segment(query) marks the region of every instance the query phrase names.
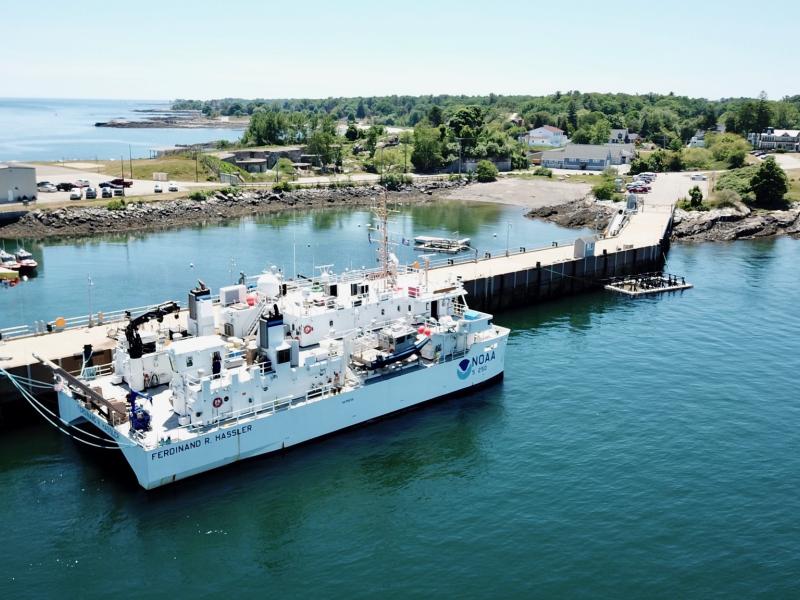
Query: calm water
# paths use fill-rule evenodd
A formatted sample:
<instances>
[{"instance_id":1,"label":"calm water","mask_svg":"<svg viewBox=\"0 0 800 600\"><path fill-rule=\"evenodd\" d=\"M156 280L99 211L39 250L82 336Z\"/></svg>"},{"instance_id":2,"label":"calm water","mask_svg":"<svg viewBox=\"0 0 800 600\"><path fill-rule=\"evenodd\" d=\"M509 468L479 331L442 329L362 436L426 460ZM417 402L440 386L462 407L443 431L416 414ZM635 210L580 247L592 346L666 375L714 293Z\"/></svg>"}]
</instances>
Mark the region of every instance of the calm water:
<instances>
[{"instance_id":1,"label":"calm water","mask_svg":"<svg viewBox=\"0 0 800 600\"><path fill-rule=\"evenodd\" d=\"M94 123L122 118L142 120L147 114L132 112L138 109L169 109L169 102L157 101L35 99L0 98L0 161L40 161L86 159L106 160L129 156L129 147L134 158L147 157L150 150L181 144L197 143L221 139L236 140L241 137L242 131L224 129L123 129L94 127Z\"/></svg>"},{"instance_id":2,"label":"calm water","mask_svg":"<svg viewBox=\"0 0 800 600\"><path fill-rule=\"evenodd\" d=\"M29 426L0 438L0 523L4 523L0 592L4 597L58 595L70 597L219 597L367 597L593 597L622 598L797 597L800 568L800 405L796 382L799 345L796 332L800 241L782 240L673 246L669 267L697 285L682 294L633 300L600 292L501 315L496 320L513 328L503 384L477 394L443 402L273 457L254 460L151 493L140 491L120 460L85 452L45 426ZM330 255L334 239L351 244L338 227L314 229L312 216L269 228L264 223L159 234L128 243L135 248L171 242L165 261L205 241L221 263L213 278L225 277L225 234L247 238L260 229L264 247L274 251L273 235L309 234ZM59 252L100 260L124 251L107 241L91 245L45 247L48 279ZM149 275L128 282L131 289L161 285L166 269L152 264ZM479 224L479 231L502 228L503 210ZM357 214L331 217L335 221L361 218Z\"/></svg>"}]
</instances>

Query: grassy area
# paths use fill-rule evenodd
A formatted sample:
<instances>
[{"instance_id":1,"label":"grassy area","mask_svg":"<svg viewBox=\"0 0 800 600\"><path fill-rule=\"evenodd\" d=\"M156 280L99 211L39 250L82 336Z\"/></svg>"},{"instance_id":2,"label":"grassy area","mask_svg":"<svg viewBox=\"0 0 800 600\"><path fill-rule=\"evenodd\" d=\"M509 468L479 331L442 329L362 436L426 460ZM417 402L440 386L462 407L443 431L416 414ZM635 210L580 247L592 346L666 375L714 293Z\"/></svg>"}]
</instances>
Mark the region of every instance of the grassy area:
<instances>
[{"instance_id":1,"label":"grassy area","mask_svg":"<svg viewBox=\"0 0 800 600\"><path fill-rule=\"evenodd\" d=\"M137 159L132 161L134 179L153 180L153 173L160 172L167 173L168 180L194 182L197 174L197 181L217 180L215 174L198 161L197 165L193 158L182 156L171 156L155 159ZM101 171L110 176L119 177L121 172L119 161L100 161ZM124 167L125 177L131 177L130 162L125 160Z\"/></svg>"},{"instance_id":2,"label":"grassy area","mask_svg":"<svg viewBox=\"0 0 800 600\"><path fill-rule=\"evenodd\" d=\"M800 170L790 170L786 172L789 182L789 190L786 196L787 199L792 202L800 202Z\"/></svg>"}]
</instances>

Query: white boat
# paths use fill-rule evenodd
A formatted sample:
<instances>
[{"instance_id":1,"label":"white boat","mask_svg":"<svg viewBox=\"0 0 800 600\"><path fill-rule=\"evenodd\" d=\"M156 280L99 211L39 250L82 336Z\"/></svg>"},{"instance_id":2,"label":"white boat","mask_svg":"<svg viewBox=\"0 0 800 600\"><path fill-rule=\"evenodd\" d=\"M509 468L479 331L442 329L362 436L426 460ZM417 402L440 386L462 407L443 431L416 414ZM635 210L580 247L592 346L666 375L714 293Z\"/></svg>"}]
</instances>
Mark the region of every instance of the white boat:
<instances>
[{"instance_id":1,"label":"white boat","mask_svg":"<svg viewBox=\"0 0 800 600\"><path fill-rule=\"evenodd\" d=\"M0 249L0 266L8 270L19 271L20 269L20 265L15 256L9 253L2 249Z\"/></svg>"},{"instance_id":2,"label":"white boat","mask_svg":"<svg viewBox=\"0 0 800 600\"><path fill-rule=\"evenodd\" d=\"M468 309L462 284L455 280L442 289L428 289L426 271L399 268L384 239L380 254L382 268L374 271L355 271L336 276L325 269L316 279L284 282L275 268L259 276L253 285L242 283L221 289L217 305L203 283L190 292L186 332L165 318L179 313L177 303L169 302L131 320L119 335L112 365L86 366L77 377L48 362L56 377L60 418L69 425L92 424L120 448L143 488L150 489L246 458L273 452L442 397L492 382L503 375L508 329L493 324L491 315Z\"/></svg>"},{"instance_id":3,"label":"white boat","mask_svg":"<svg viewBox=\"0 0 800 600\"><path fill-rule=\"evenodd\" d=\"M437 252L450 253L457 253L471 249L470 242L470 238L451 238L427 236L416 236L414 239L416 250Z\"/></svg>"},{"instance_id":4,"label":"white boat","mask_svg":"<svg viewBox=\"0 0 800 600\"><path fill-rule=\"evenodd\" d=\"M15 257L18 264L20 272L27 272L29 273L35 270L38 266L38 264L31 253L19 247L15 254Z\"/></svg>"},{"instance_id":5,"label":"white boat","mask_svg":"<svg viewBox=\"0 0 800 600\"><path fill-rule=\"evenodd\" d=\"M151 489L230 463L282 449L498 379L503 375L508 329L493 324L491 315L474 311L460 303L438 319L405 316L385 321L374 329L357 329L304 348L292 334L277 306L259 318L255 347L216 334L173 340L156 335L154 340L139 333L140 318L119 339L113 369L92 367L76 378L49 362L57 378L59 413L64 422L75 425L88 421L118 445L143 488ZM158 356L170 382L140 378L147 356ZM160 317L173 312L167 303ZM140 389L141 383L152 386L148 391Z\"/></svg>"}]
</instances>

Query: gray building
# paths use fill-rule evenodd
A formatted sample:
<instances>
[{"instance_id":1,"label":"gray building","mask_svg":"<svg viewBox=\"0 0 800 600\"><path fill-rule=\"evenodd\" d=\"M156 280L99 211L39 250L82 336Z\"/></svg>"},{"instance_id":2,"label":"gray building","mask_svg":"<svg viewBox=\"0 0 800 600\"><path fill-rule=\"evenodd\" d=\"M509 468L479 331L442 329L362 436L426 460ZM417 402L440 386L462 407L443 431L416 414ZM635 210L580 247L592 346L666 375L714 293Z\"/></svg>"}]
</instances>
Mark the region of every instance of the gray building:
<instances>
[{"instance_id":1,"label":"gray building","mask_svg":"<svg viewBox=\"0 0 800 600\"><path fill-rule=\"evenodd\" d=\"M5 167L0 167L0 203L10 203L31 200L35 200L37 195L36 172L34 167L18 166L9 166Z\"/></svg>"},{"instance_id":2,"label":"gray building","mask_svg":"<svg viewBox=\"0 0 800 600\"><path fill-rule=\"evenodd\" d=\"M601 145L579 144L568 144L564 149L542 152L541 165L550 168L601 171L609 167L629 163L635 155L635 150L632 144L605 144Z\"/></svg>"},{"instance_id":3,"label":"gray building","mask_svg":"<svg viewBox=\"0 0 800 600\"><path fill-rule=\"evenodd\" d=\"M772 127L768 127L763 133L749 133L748 138L755 148L763 150L774 150L781 149L787 151L796 152L800 151L800 130L779 129Z\"/></svg>"}]
</instances>

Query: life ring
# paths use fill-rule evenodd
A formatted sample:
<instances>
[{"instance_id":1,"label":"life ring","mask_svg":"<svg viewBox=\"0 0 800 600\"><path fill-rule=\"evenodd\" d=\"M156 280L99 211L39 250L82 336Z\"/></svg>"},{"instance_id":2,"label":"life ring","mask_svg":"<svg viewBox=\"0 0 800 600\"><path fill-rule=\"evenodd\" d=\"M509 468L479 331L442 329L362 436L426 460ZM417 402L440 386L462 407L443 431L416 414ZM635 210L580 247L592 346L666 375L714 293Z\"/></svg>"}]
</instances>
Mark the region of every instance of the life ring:
<instances>
[{"instance_id":1,"label":"life ring","mask_svg":"<svg viewBox=\"0 0 800 600\"><path fill-rule=\"evenodd\" d=\"M305 325L303 329L304 334L309 334L313 331L313 327L310 325Z\"/></svg>"},{"instance_id":2,"label":"life ring","mask_svg":"<svg viewBox=\"0 0 800 600\"><path fill-rule=\"evenodd\" d=\"M212 403L214 407L215 408L219 408L223 405L223 401L221 397L215 397Z\"/></svg>"}]
</instances>

